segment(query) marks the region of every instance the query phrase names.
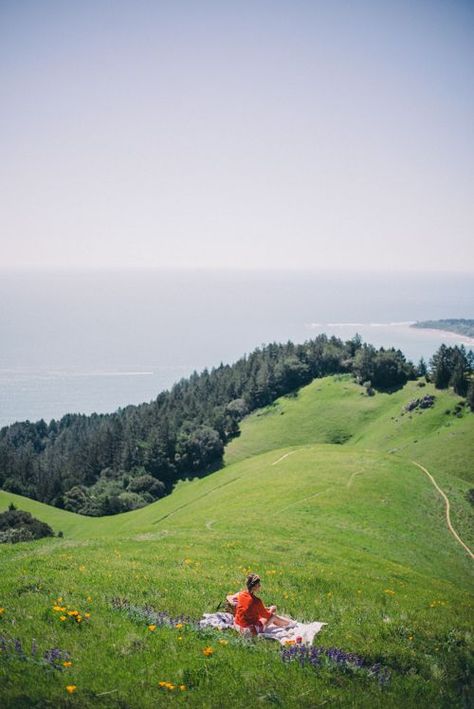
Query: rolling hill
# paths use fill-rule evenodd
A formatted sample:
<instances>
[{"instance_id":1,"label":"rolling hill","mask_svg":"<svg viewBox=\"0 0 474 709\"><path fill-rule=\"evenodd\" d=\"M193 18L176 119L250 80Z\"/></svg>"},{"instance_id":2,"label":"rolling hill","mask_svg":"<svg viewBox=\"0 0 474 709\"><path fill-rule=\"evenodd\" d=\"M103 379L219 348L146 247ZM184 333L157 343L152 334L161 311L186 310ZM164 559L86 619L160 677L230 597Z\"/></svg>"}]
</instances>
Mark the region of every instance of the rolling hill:
<instances>
[{"instance_id":1,"label":"rolling hill","mask_svg":"<svg viewBox=\"0 0 474 709\"><path fill-rule=\"evenodd\" d=\"M411 382L398 392L370 397L346 375L321 379L248 417L226 451L226 467L208 477L179 483L172 495L139 510L112 517L86 518L0 491L0 511L11 501L64 533L64 537L1 547L0 630L1 699L4 706L92 706L149 707L174 702L197 706L247 706L250 700L262 705L297 706L465 706L469 700L472 644L472 559L447 529L443 499L414 461L426 467L450 498L452 523L468 547L473 547L470 504L465 493L473 487L474 416L455 409L460 397ZM378 663L390 672L390 681L381 685L370 671L327 660L315 668L297 662L283 663L277 645L263 640L250 644L229 633L197 631L190 620L180 621L181 613L194 619L214 610L227 593L242 587L247 570L259 571L263 578L263 599L295 618L326 621L328 625L315 639L316 645L358 654L369 668ZM69 652L71 666L55 669L37 657L53 647ZM150 607L166 613L176 621L150 630ZM406 404L429 393L436 396L433 408L406 410ZM61 621L53 606L79 610L85 622ZM159 685L159 681L173 683L174 689ZM31 653L33 638L39 649Z\"/></svg>"}]
</instances>

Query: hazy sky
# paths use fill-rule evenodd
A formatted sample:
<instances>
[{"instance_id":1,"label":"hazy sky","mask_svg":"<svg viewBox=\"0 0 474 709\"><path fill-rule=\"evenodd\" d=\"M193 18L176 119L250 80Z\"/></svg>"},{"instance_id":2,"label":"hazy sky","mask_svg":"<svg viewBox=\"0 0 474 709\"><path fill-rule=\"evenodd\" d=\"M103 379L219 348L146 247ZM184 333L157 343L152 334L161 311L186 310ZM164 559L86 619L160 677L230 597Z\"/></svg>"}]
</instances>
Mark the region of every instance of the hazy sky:
<instances>
[{"instance_id":1,"label":"hazy sky","mask_svg":"<svg viewBox=\"0 0 474 709\"><path fill-rule=\"evenodd\" d=\"M388 269L410 268L474 270L474 2L451 0L284 0L253 1L157 0L0 0L0 260L3 267L208 267Z\"/></svg>"}]
</instances>

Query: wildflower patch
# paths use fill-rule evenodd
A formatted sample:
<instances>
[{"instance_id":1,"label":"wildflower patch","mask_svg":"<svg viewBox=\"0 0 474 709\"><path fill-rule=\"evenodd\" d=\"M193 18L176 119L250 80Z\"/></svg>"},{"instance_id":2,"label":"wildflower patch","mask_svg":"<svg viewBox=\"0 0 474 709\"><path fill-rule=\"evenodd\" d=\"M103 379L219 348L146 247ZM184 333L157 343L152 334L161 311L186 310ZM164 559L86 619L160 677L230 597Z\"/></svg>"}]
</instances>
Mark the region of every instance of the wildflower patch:
<instances>
[{"instance_id":1,"label":"wildflower patch","mask_svg":"<svg viewBox=\"0 0 474 709\"><path fill-rule=\"evenodd\" d=\"M160 681L158 684L161 689L169 691L176 691L174 690L182 691L186 691L187 687L183 684L177 684L167 681Z\"/></svg>"},{"instance_id":2,"label":"wildflower patch","mask_svg":"<svg viewBox=\"0 0 474 709\"><path fill-rule=\"evenodd\" d=\"M60 623L65 623L77 625L80 625L84 622L88 622L91 617L91 613L88 611L81 611L71 607L63 603L63 599L59 598L52 607L52 611L58 619Z\"/></svg>"},{"instance_id":3,"label":"wildflower patch","mask_svg":"<svg viewBox=\"0 0 474 709\"><path fill-rule=\"evenodd\" d=\"M124 598L120 597L115 597L111 599L110 605L113 609L124 614L135 621L142 622L147 625L149 631L153 632L160 627L172 627L181 630L186 626L194 629L198 629L198 625L196 621L185 615L174 617L169 614L165 611L158 611L149 605L143 606L134 605Z\"/></svg>"},{"instance_id":4,"label":"wildflower patch","mask_svg":"<svg viewBox=\"0 0 474 709\"><path fill-rule=\"evenodd\" d=\"M49 648L41 653L34 638L29 649L24 645L20 639L6 636L7 635L0 635L0 658L3 660L19 660L29 662L43 667L49 669L62 671L71 665L70 656L69 652L56 647Z\"/></svg>"},{"instance_id":5,"label":"wildflower patch","mask_svg":"<svg viewBox=\"0 0 474 709\"><path fill-rule=\"evenodd\" d=\"M363 658L353 653L349 653L337 648L325 648L313 646L311 647L299 644L293 644L284 648L281 652L281 658L284 663L297 662L302 666L310 666L315 669L319 669L323 667L338 667L348 671L361 672L377 679L381 686L387 685L390 680L391 674L390 670L379 663L372 664Z\"/></svg>"}]
</instances>

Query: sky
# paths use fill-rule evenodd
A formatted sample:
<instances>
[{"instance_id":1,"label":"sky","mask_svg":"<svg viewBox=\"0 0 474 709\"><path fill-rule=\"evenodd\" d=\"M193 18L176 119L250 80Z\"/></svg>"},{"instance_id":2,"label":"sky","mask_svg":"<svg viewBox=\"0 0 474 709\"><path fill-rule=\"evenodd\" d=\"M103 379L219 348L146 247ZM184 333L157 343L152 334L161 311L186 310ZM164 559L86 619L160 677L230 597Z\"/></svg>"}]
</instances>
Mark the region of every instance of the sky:
<instances>
[{"instance_id":1,"label":"sky","mask_svg":"<svg viewBox=\"0 0 474 709\"><path fill-rule=\"evenodd\" d=\"M453 0L285 0L189 0L61 0L0 0L0 267L45 269L158 268L474 271L474 2Z\"/></svg>"}]
</instances>

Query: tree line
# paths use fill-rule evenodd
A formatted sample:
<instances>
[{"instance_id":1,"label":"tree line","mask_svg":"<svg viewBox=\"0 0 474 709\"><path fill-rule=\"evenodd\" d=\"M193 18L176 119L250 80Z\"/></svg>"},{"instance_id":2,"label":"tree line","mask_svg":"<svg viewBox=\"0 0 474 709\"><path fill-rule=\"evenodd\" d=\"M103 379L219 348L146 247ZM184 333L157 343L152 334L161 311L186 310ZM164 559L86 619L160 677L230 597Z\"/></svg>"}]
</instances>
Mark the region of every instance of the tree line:
<instances>
[{"instance_id":1,"label":"tree line","mask_svg":"<svg viewBox=\"0 0 474 709\"><path fill-rule=\"evenodd\" d=\"M250 412L296 390L316 378L339 373L350 373L372 393L374 389L391 391L424 373L422 363L417 367L407 360L400 350L376 348L362 342L358 336L345 342L337 338L321 335L300 345L271 343L258 349L231 365L221 365L183 379L149 403L125 407L112 414L67 414L59 420L15 423L0 430L0 487L68 510L94 516L114 514L143 506L169 493L178 480L209 473L222 465L225 444L239 433L239 421Z\"/></svg>"}]
</instances>

